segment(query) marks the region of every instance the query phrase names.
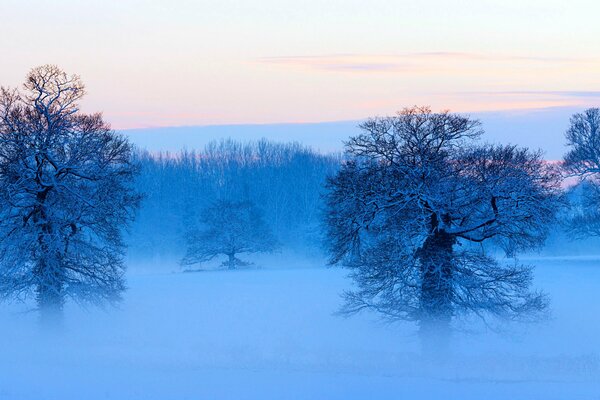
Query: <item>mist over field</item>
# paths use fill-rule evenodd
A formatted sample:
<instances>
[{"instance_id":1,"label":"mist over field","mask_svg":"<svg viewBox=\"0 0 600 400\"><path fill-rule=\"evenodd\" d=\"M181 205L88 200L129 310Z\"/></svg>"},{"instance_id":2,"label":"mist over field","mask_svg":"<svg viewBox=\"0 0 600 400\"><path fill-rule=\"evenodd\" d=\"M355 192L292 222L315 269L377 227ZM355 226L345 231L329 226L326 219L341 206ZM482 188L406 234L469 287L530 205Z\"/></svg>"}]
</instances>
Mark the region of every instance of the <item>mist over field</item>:
<instances>
[{"instance_id":1,"label":"mist over field","mask_svg":"<svg viewBox=\"0 0 600 400\"><path fill-rule=\"evenodd\" d=\"M598 51L600 3L596 0L369 0L86 0L0 0L0 347L0 400L600 400L600 58Z\"/></svg>"},{"instance_id":2,"label":"mist over field","mask_svg":"<svg viewBox=\"0 0 600 400\"><path fill-rule=\"evenodd\" d=\"M346 269L329 265L322 241L323 183L339 169L339 154L319 130L335 135L352 134L355 123L343 123L338 132L329 125L297 126L290 130L302 138L302 129L307 127L309 144L320 149L319 153L304 145L273 141L286 133L287 126L205 129L212 132L238 131L233 139L209 141L201 129L183 133L177 128L169 139L186 149L182 153L144 136L146 142L137 143L152 152L137 154L140 171L135 187L146 193L133 223L126 233L126 290L120 304L99 309L68 302L61 327L41 330L33 299L3 304L0 311L2 354L0 399L54 399L59 398L116 399L214 398L223 399L386 398L410 397L428 399L441 398L592 399L600 392L600 324L595 322L600 309L598 240L591 238L573 240L559 224L552 229L545 246L519 257L525 264L535 266L533 288L543 290L550 299L549 318L536 323L503 322L487 325L477 318L458 319L450 339L451 349L436 355L424 355L417 323L387 321L369 309L349 317L338 314L343 303L341 294L355 287ZM244 265L233 269L222 266L223 255L197 264L182 265L191 231L201 218L202 211L217 198L242 198L260 206L264 220L277 238L277 247L265 254L243 254ZM540 135L546 125L533 121L532 136ZM520 145L527 144L529 137L516 135ZM549 147L546 154L558 157L558 149ZM270 139L248 136L248 129ZM491 248L501 262L512 262ZM128 133L135 142L137 133Z\"/></svg>"},{"instance_id":3,"label":"mist over field","mask_svg":"<svg viewBox=\"0 0 600 400\"><path fill-rule=\"evenodd\" d=\"M129 262L127 298L117 310L107 310L68 308L64 330L60 335L39 332L35 315L18 313L28 307L3 307L1 317L4 328L2 334L2 397L9 399L54 399L59 398L118 399L213 398L228 399L369 398L392 399L400 396L433 399L443 396L465 399L593 399L599 391L599 325L594 322L599 311L597 259L547 259L527 260L537 265L535 285L547 291L552 298L552 320L536 326L504 326L499 334L481 327L454 334L455 347L451 355L441 360L422 359L414 325L385 323L369 312L348 319L333 315L340 305L339 293L351 286L344 270L326 268L322 263L284 254L257 261L262 267L248 270L182 273L177 263L163 263L150 273L147 266Z\"/></svg>"}]
</instances>

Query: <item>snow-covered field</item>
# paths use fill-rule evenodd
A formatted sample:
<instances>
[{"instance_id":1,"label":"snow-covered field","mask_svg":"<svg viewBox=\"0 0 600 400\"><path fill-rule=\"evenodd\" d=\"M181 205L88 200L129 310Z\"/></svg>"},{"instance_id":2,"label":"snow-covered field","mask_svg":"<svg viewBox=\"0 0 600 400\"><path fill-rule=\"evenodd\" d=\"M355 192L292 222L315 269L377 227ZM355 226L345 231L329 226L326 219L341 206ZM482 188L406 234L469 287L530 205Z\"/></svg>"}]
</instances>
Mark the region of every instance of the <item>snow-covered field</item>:
<instances>
[{"instance_id":1,"label":"snow-covered field","mask_svg":"<svg viewBox=\"0 0 600 400\"><path fill-rule=\"evenodd\" d=\"M482 331L455 333L453 354L443 361L425 360L421 358L414 326L407 324L385 324L369 313L347 318L333 315L341 303L340 293L351 286L345 271L308 262L289 262L283 257L278 266L247 270L180 273L176 265L165 266L159 274L132 264L124 301L119 310L82 310L73 306L68 308L63 333L40 334L34 313L18 313L24 306L1 306L0 311L0 399L145 399L482 399L600 399L600 260L592 258L530 260L536 266L536 286L548 292L552 299L552 320L535 326L506 326L502 334Z\"/></svg>"}]
</instances>

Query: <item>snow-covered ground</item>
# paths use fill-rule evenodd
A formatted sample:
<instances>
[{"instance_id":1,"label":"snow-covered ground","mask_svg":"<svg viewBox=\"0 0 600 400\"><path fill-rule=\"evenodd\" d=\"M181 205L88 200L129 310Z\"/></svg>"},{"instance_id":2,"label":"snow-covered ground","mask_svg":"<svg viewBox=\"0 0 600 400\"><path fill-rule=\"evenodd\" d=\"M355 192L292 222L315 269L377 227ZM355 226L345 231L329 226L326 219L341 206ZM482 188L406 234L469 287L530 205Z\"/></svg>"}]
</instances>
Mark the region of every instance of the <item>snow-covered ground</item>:
<instances>
[{"instance_id":1,"label":"snow-covered ground","mask_svg":"<svg viewBox=\"0 0 600 400\"><path fill-rule=\"evenodd\" d=\"M552 299L552 320L535 326L506 326L501 334L483 331L455 333L453 354L443 361L425 360L420 356L414 325L382 323L373 313L346 318L333 315L341 303L340 293L351 286L345 271L308 262L290 261L283 256L278 268L180 273L175 263L156 273L132 264L124 301L119 310L82 310L71 305L67 310L64 332L49 335L38 332L35 315L18 313L24 306L1 306L0 311L0 399L36 400L75 399L390 399L600 399L600 260L592 258L527 260L536 266L536 286L548 292Z\"/></svg>"}]
</instances>

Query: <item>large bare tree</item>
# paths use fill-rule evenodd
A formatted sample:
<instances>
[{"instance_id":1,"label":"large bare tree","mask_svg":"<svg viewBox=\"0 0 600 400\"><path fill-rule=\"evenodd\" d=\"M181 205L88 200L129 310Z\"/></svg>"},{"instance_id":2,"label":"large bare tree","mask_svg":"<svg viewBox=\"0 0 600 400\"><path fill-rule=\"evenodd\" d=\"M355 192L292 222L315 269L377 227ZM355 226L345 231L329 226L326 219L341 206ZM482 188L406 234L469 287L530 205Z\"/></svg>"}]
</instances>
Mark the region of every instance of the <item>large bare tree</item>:
<instances>
[{"instance_id":1,"label":"large bare tree","mask_svg":"<svg viewBox=\"0 0 600 400\"><path fill-rule=\"evenodd\" d=\"M482 244L490 241L510 255L542 244L554 217L560 194L559 181L554 170L546 164L539 153L512 146L476 145L482 133L479 121L447 112L435 113L425 107L403 109L397 116L370 119L360 125L362 133L346 142L347 160L337 175L330 179L328 186L326 223L327 241L332 263L340 263L351 268L357 289L346 294L345 312L354 312L367 308L373 309L392 319L418 321L424 339L448 330L453 317L466 314L514 319L536 317L546 309L547 299L542 293L531 290L532 271L529 267L501 262L483 250Z\"/></svg>"},{"instance_id":2,"label":"large bare tree","mask_svg":"<svg viewBox=\"0 0 600 400\"><path fill-rule=\"evenodd\" d=\"M56 66L44 65L30 71L21 90L1 88L0 95L0 294L6 298L22 298L34 294L43 319L50 319L61 314L66 297L88 302L117 301L124 288L121 231L131 217L140 197L130 187L136 170L131 161L132 146L125 138L111 130L100 114L83 114L77 105L85 92L79 76L68 75Z\"/></svg>"}]
</instances>

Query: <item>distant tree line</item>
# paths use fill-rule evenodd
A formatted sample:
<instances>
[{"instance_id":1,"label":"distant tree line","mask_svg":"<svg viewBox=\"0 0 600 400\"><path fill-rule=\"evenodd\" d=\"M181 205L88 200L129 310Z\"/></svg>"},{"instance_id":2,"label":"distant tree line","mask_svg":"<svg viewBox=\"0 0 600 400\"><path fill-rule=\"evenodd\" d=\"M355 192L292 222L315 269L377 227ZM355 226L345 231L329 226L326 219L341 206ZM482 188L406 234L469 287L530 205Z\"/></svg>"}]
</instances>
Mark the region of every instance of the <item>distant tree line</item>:
<instances>
[{"instance_id":1,"label":"distant tree line","mask_svg":"<svg viewBox=\"0 0 600 400\"><path fill-rule=\"evenodd\" d=\"M131 254L153 257L170 257L181 258L187 251L186 233L199 227L206 209L212 206L216 201L249 202L261 212L264 222L278 242L285 246L305 246L320 247L320 218L322 211L322 197L326 178L336 172L340 165L341 155L325 155L296 143L274 143L266 140L250 143L242 143L231 140L224 140L219 142L212 142L200 151L182 151L178 153L153 153L142 152L137 155L140 173L136 181L136 188L145 194L140 210L128 236Z\"/></svg>"}]
</instances>

